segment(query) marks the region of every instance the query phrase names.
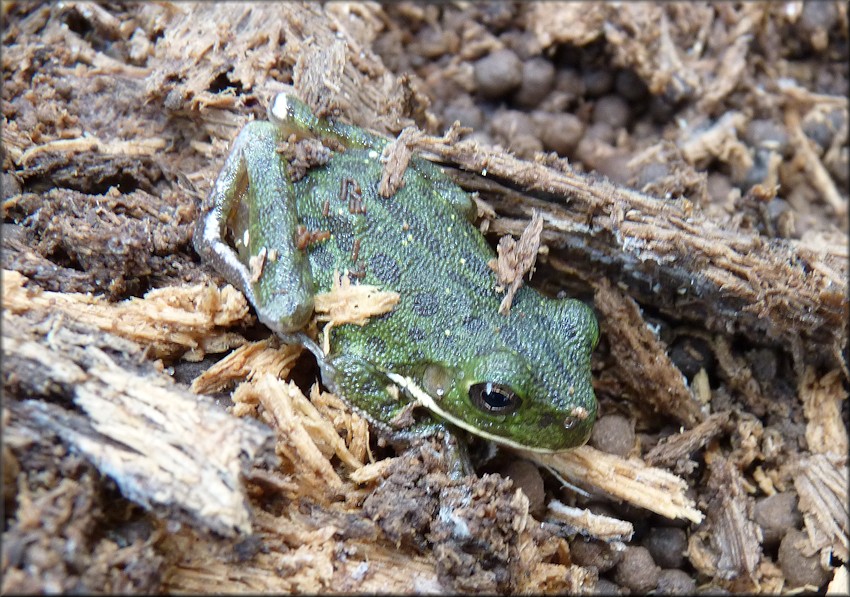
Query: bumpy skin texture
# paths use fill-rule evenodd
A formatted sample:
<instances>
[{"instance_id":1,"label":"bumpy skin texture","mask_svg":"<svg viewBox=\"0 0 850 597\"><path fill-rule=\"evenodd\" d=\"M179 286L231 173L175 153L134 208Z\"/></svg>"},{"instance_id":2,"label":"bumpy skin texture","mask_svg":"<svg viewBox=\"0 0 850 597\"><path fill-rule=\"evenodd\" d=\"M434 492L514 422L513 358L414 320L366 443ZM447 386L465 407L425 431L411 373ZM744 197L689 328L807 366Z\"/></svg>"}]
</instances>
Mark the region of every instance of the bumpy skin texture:
<instances>
[{"instance_id":1,"label":"bumpy skin texture","mask_svg":"<svg viewBox=\"0 0 850 597\"><path fill-rule=\"evenodd\" d=\"M288 340L308 341L297 333L311 310L313 294L330 290L334 271L359 273L361 282L397 292L401 297L393 312L371 319L365 326L341 325L332 329L329 355L319 355L324 382L384 431L396 436L430 433L446 421L497 442L542 451L557 451L583 444L588 438L597 410L590 375L590 354L598 341L598 326L592 311L580 301L548 299L527 286L519 289L508 316L497 313L502 296L495 292L496 278L487 263L495 253L469 220L474 211L470 198L431 163L414 155L405 173L403 186L389 199L377 194L382 172L380 154L387 141L350 126L318 120L294 97L277 98L277 123L254 122L243 129L211 195L209 210L196 229L196 249L250 298L261 320ZM287 163L271 146L291 133L323 139L336 149L330 160L293 184L286 175ZM310 231L330 231L330 238L298 250L295 229L299 224ZM245 263L264 250L278 258L265 260L260 279L252 279ZM246 225L233 223L247 221L249 244L237 254L224 243L225 238L243 238ZM495 390L495 410L469 396ZM363 208L351 210L349 199L359 191ZM403 388L397 394L386 389L395 382ZM423 406L410 414L409 405L416 400Z\"/></svg>"}]
</instances>

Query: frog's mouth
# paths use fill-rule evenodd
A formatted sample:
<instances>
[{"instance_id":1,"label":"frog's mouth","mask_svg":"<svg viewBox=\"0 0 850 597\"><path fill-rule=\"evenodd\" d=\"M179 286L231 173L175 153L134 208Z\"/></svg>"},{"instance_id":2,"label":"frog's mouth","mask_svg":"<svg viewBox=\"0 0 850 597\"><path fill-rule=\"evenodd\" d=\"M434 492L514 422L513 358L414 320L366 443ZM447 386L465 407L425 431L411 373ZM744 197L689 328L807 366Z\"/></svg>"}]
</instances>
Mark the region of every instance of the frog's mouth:
<instances>
[{"instance_id":1,"label":"frog's mouth","mask_svg":"<svg viewBox=\"0 0 850 597\"><path fill-rule=\"evenodd\" d=\"M472 434L495 443L522 450L539 453L552 454L560 452L560 450L541 448L525 445L509 439L486 432L454 416L438 406L434 398L422 389L410 378L391 372L386 372L387 377L412 396L425 408L454 425L467 431Z\"/></svg>"}]
</instances>

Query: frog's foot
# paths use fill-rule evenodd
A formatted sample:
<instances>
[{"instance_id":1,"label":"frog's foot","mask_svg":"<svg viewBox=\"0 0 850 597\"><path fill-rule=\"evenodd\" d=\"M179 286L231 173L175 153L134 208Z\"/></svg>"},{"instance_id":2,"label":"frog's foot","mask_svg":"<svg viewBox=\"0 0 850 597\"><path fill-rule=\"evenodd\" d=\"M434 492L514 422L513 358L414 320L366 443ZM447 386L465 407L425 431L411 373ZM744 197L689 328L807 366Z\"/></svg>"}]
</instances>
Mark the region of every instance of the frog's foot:
<instances>
[{"instance_id":1,"label":"frog's foot","mask_svg":"<svg viewBox=\"0 0 850 597\"><path fill-rule=\"evenodd\" d=\"M442 432L437 436L441 439L442 447L442 456L445 460L447 465L449 477L453 480L461 480L462 478L476 474L471 461L467 443L455 433L444 426Z\"/></svg>"}]
</instances>

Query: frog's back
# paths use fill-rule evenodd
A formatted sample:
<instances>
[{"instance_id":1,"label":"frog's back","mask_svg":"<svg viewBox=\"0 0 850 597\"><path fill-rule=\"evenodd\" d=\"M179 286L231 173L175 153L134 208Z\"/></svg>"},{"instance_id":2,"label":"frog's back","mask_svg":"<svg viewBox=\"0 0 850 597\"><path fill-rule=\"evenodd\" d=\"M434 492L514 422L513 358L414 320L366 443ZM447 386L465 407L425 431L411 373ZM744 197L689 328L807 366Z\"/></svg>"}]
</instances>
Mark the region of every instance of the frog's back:
<instances>
[{"instance_id":1,"label":"frog's back","mask_svg":"<svg viewBox=\"0 0 850 597\"><path fill-rule=\"evenodd\" d=\"M368 322L366 329L351 325L334 327L332 349L358 354L389 369L401 370L406 365L439 362L449 366L501 350L523 355L535 368L546 397L561 395L564 388L581 388L590 403L593 395L585 371L589 371L588 336L595 345L595 331L589 331L590 311L577 301L553 300L524 285L516 294L509 315L498 314L502 295L495 292L496 277L487 263L496 255L482 235L444 195L449 183L441 174L439 181L410 167L405 174L405 186L389 199L378 195L381 165L375 152L351 150L336 156L326 168L315 170L298 183L298 209L302 225L312 231L330 231L330 238L310 246L310 260L317 292L330 290L334 271L347 271L364 283L400 293L400 300L393 311Z\"/></svg>"},{"instance_id":2,"label":"frog's back","mask_svg":"<svg viewBox=\"0 0 850 597\"><path fill-rule=\"evenodd\" d=\"M444 178L437 187L429 175L409 166L404 178L404 186L388 199L378 194L382 166L375 151L350 150L335 155L326 167L313 170L297 184L298 208L301 224L310 232L328 231L331 237L313 244L308 249L317 292L329 291L334 271L348 271L352 279L400 294L401 299L391 320L402 314L411 341L435 331L433 327L439 325L450 334L471 314L496 313L501 299L493 290L495 278L487 263L495 254L478 230L439 191L449 183Z\"/></svg>"}]
</instances>

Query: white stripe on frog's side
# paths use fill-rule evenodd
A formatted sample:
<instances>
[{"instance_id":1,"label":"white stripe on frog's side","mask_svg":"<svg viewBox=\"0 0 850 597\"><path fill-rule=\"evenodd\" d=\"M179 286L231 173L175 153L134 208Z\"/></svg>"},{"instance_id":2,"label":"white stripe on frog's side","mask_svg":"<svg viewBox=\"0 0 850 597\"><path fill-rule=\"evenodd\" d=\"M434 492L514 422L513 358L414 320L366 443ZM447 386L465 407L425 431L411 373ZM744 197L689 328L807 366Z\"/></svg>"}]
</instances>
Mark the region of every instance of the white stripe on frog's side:
<instances>
[{"instance_id":1,"label":"white stripe on frog's side","mask_svg":"<svg viewBox=\"0 0 850 597\"><path fill-rule=\"evenodd\" d=\"M387 377L397 384L422 404L425 408L454 425L463 429L473 434L499 444L518 449L539 453L552 454L558 452L555 450L532 447L484 431L452 415L439 407L434 399L417 385L412 379L392 372L386 372Z\"/></svg>"}]
</instances>

